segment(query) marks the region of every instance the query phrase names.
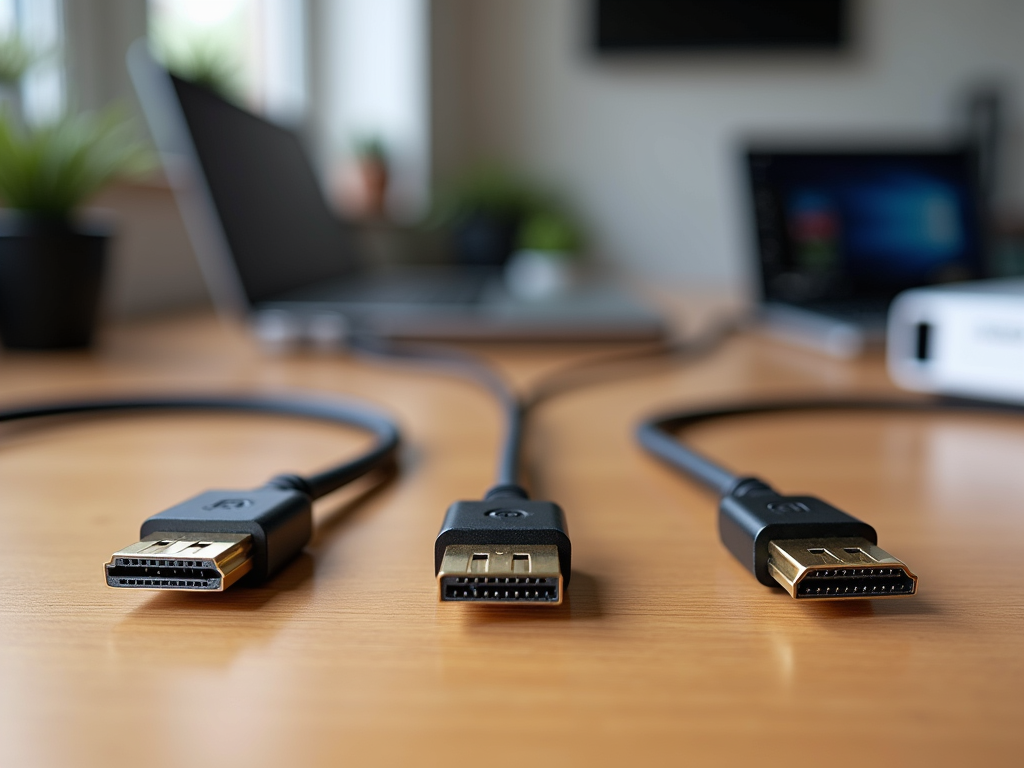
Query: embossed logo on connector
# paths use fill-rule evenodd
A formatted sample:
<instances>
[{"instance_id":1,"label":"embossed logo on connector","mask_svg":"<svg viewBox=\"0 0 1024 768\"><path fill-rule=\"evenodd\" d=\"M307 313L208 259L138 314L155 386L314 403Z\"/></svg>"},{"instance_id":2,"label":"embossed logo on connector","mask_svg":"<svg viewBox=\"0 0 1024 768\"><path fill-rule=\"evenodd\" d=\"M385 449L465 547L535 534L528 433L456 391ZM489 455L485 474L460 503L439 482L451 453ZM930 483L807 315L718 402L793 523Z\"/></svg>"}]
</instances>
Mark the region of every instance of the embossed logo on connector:
<instances>
[{"instance_id":1,"label":"embossed logo on connector","mask_svg":"<svg viewBox=\"0 0 1024 768\"><path fill-rule=\"evenodd\" d=\"M810 512L809 507L802 502L786 501L781 502L771 502L766 506L770 511L782 514L789 514Z\"/></svg>"},{"instance_id":2,"label":"embossed logo on connector","mask_svg":"<svg viewBox=\"0 0 1024 768\"><path fill-rule=\"evenodd\" d=\"M205 506L204 509L209 510L219 509L224 510L233 510L245 508L253 505L253 501L249 499L239 498L220 499L212 504Z\"/></svg>"},{"instance_id":3,"label":"embossed logo on connector","mask_svg":"<svg viewBox=\"0 0 1024 768\"><path fill-rule=\"evenodd\" d=\"M529 513L521 510L509 509L499 509L497 510L491 510L486 513L488 517L503 518L523 517L528 516Z\"/></svg>"}]
</instances>

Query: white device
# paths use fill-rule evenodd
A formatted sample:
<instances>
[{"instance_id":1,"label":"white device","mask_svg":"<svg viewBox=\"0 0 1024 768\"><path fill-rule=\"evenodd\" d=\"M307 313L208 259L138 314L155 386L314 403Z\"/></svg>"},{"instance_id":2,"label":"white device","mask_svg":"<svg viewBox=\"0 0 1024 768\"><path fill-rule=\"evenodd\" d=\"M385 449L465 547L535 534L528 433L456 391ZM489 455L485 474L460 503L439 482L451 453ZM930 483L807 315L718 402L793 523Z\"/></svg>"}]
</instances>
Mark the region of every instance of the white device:
<instances>
[{"instance_id":1,"label":"white device","mask_svg":"<svg viewBox=\"0 0 1024 768\"><path fill-rule=\"evenodd\" d=\"M890 308L887 331L887 353L889 374L898 385L911 390L1024 404L1024 277L963 283L908 290L897 297Z\"/></svg>"}]
</instances>

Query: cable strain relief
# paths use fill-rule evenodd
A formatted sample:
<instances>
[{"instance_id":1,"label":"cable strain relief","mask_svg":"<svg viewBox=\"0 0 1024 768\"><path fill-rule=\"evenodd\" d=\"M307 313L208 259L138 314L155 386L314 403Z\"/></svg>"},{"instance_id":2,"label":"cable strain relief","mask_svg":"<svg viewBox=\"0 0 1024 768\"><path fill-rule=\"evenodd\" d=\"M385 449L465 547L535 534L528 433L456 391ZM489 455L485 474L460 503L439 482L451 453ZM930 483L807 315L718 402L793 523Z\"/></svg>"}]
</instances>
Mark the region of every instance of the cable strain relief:
<instances>
[{"instance_id":1,"label":"cable strain relief","mask_svg":"<svg viewBox=\"0 0 1024 768\"><path fill-rule=\"evenodd\" d=\"M301 492L311 497L313 496L312 488L307 480L299 475L289 474L281 474L272 478L266 483L264 487L285 490L293 490Z\"/></svg>"},{"instance_id":2,"label":"cable strain relief","mask_svg":"<svg viewBox=\"0 0 1024 768\"><path fill-rule=\"evenodd\" d=\"M525 489L518 485L514 484L496 485L488 490L484 497L484 501L488 501L501 498L512 498L528 500L529 496Z\"/></svg>"},{"instance_id":3,"label":"cable strain relief","mask_svg":"<svg viewBox=\"0 0 1024 768\"><path fill-rule=\"evenodd\" d=\"M735 483L730 487L724 495L739 498L752 494L756 494L767 493L774 494L775 490L769 485L763 481L755 477L743 477L737 479Z\"/></svg>"}]
</instances>

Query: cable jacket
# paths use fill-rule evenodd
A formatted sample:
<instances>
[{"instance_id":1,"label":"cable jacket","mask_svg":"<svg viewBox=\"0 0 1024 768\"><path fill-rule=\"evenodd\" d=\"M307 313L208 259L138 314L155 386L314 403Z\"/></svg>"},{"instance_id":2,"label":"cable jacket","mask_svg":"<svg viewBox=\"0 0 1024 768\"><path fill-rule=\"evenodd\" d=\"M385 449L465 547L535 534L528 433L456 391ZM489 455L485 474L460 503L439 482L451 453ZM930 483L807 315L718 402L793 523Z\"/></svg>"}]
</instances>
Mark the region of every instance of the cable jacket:
<instances>
[{"instance_id":1,"label":"cable jacket","mask_svg":"<svg viewBox=\"0 0 1024 768\"><path fill-rule=\"evenodd\" d=\"M487 498L510 495L522 498L529 498L520 484L524 435L530 415L543 403L567 391L633 374L644 369L635 365L665 359L695 359L714 350L738 328L739 321L730 319L712 324L706 331L693 338L668 341L621 350L565 365L543 376L532 386L528 395L520 396L498 371L480 356L457 349L429 344L400 342L367 335L355 335L349 338L349 347L353 352L392 362L413 364L469 379L489 391L502 408L506 431L500 447L494 484L486 494Z\"/></svg>"},{"instance_id":2,"label":"cable jacket","mask_svg":"<svg viewBox=\"0 0 1024 768\"><path fill-rule=\"evenodd\" d=\"M497 371L479 356L456 349L425 344L397 342L370 336L355 336L348 340L353 351L393 362L411 363L469 379L490 392L498 402L502 410L505 427L505 433L501 443L494 484L496 488L514 487L520 489L520 466L526 407L514 390Z\"/></svg>"},{"instance_id":3,"label":"cable jacket","mask_svg":"<svg viewBox=\"0 0 1024 768\"><path fill-rule=\"evenodd\" d=\"M0 422L62 415L128 411L214 411L259 413L331 422L368 431L375 436L376 441L367 451L357 457L307 477L298 477L303 487L315 500L377 468L385 467L395 460L400 440L399 432L393 421L382 413L362 404L313 396L244 396L195 396L139 397L71 401L24 406L0 411Z\"/></svg>"},{"instance_id":4,"label":"cable jacket","mask_svg":"<svg viewBox=\"0 0 1024 768\"><path fill-rule=\"evenodd\" d=\"M722 496L730 492L743 478L687 445L678 438L678 433L699 423L725 418L778 413L822 411L871 411L925 413L930 412L1001 413L1024 414L1024 406L951 398L927 400L889 399L820 399L754 402L662 414L645 420L637 428L637 438L643 448L673 467Z\"/></svg>"}]
</instances>

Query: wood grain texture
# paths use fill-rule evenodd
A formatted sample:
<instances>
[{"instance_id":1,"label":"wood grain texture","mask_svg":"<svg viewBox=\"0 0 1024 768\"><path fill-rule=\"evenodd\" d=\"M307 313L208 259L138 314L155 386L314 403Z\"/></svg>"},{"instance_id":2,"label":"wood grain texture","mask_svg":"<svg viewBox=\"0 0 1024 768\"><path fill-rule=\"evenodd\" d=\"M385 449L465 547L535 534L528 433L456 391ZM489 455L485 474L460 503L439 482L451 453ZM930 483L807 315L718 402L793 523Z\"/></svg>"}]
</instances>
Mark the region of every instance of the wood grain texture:
<instances>
[{"instance_id":1,"label":"wood grain texture","mask_svg":"<svg viewBox=\"0 0 1024 768\"><path fill-rule=\"evenodd\" d=\"M436 603L431 547L446 506L455 499L477 497L488 485L501 425L494 404L472 384L318 352L267 356L236 329L199 315L109 330L95 354L0 354L0 401L7 404L88 393L276 390L295 387L365 398L396 413L407 437L401 477L385 488L352 488L318 504L319 533L303 555L269 586L212 596L109 591L100 567L112 551L135 540L142 518L208 487L249 487L282 470L308 471L358 448L364 437L332 426L265 417L177 415L82 419L3 428L0 454L0 764L13 766L170 765L490 765L494 766L717 765L1019 765L1024 713L1024 509L1024 422L990 417L837 415L753 418L706 425L691 433L695 443L730 466L767 477L782 490L818 494L875 524L883 547L907 561L920 577L920 596L906 601L807 605L759 585L718 545L714 499L640 453L632 434L637 418L663 407L754 397L891 392L880 359L843 364L745 335L706 359L588 388L545 405L536 415L528 443L530 481L536 495L556 499L568 512L575 567L566 605L556 609L501 609ZM606 347L503 346L479 348L524 387L545 371Z\"/></svg>"}]
</instances>

